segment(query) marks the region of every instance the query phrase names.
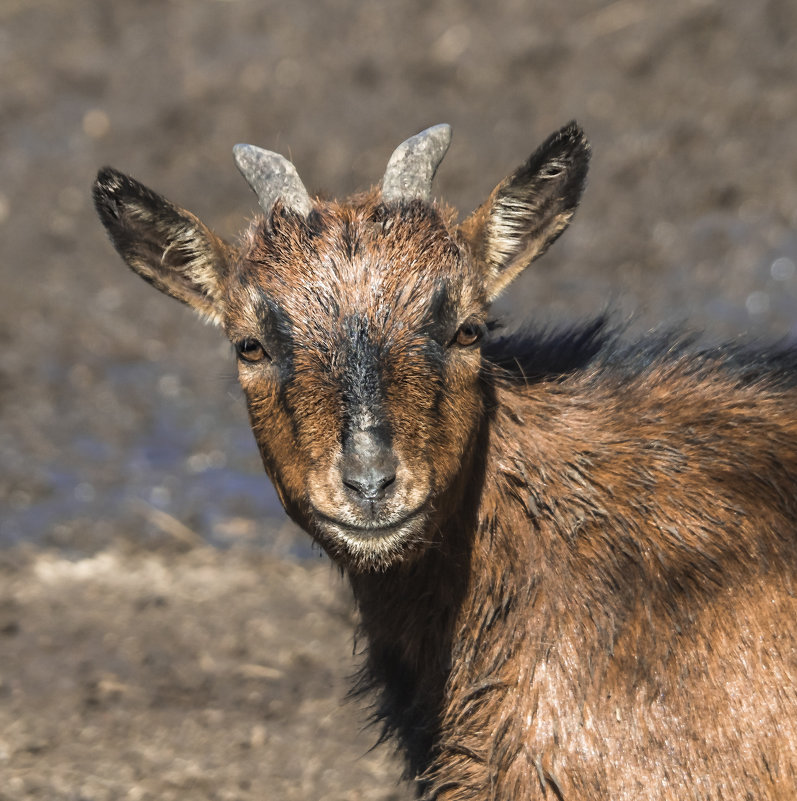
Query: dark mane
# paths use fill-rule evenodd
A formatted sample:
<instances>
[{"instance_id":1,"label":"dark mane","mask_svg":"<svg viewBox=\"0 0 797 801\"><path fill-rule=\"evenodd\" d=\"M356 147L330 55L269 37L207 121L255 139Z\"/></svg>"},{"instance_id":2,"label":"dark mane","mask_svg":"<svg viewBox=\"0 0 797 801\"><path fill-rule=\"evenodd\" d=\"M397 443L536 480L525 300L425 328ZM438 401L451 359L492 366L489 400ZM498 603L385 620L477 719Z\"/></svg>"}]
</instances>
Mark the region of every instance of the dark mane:
<instances>
[{"instance_id":1,"label":"dark mane","mask_svg":"<svg viewBox=\"0 0 797 801\"><path fill-rule=\"evenodd\" d=\"M499 323L493 322L488 326L490 333L482 349L483 356L488 364L500 370L506 378L524 383L556 378L586 367L600 356L601 352L609 350L608 346L617 339L616 330L611 328L608 316L602 315L587 323L554 329L535 328L527 324L506 332Z\"/></svg>"},{"instance_id":2,"label":"dark mane","mask_svg":"<svg viewBox=\"0 0 797 801\"><path fill-rule=\"evenodd\" d=\"M759 384L786 389L797 387L797 341L789 338L770 344L742 340L710 346L701 343L701 332L667 330L649 333L633 343L624 341L625 326L613 322L607 313L588 321L559 328L536 328L527 324L508 331L495 321L489 325L490 333L481 351L490 368L497 368L504 380L525 384L561 378L574 372L589 369L593 374L638 375L654 367L680 365L685 372L704 372L718 369L735 376L740 386Z\"/></svg>"}]
</instances>

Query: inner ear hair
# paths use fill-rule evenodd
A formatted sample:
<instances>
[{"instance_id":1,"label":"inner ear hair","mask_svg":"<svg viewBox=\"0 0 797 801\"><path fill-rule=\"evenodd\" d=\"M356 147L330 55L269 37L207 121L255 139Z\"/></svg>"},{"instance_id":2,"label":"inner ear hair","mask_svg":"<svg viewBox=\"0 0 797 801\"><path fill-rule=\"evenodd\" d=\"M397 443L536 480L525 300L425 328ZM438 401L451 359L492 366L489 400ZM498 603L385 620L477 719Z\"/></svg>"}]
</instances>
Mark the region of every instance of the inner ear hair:
<instances>
[{"instance_id":1,"label":"inner ear hair","mask_svg":"<svg viewBox=\"0 0 797 801\"><path fill-rule=\"evenodd\" d=\"M483 266L488 299L492 300L524 269L543 254L568 226L582 195L589 164L590 146L581 128L574 121L548 138L516 171L497 186L488 199L461 227L460 231Z\"/></svg>"},{"instance_id":2,"label":"inner ear hair","mask_svg":"<svg viewBox=\"0 0 797 801\"><path fill-rule=\"evenodd\" d=\"M161 291L185 303L214 323L221 323L221 283L231 261L232 249L193 214L177 206L128 176L111 168L104 168L97 176L93 193L96 208L114 246L128 265L145 280Z\"/></svg>"}]
</instances>

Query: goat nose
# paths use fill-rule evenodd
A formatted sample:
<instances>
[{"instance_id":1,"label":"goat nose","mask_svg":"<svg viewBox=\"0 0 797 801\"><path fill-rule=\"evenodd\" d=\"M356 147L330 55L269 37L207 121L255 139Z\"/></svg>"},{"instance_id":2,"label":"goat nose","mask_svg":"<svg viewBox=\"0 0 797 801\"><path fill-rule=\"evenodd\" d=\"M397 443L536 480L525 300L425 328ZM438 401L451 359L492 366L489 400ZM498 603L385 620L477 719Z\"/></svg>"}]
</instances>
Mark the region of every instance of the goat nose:
<instances>
[{"instance_id":1,"label":"goat nose","mask_svg":"<svg viewBox=\"0 0 797 801\"><path fill-rule=\"evenodd\" d=\"M350 472L343 474L343 485L352 490L364 499L370 501L379 500L385 497L387 488L394 483L396 477L395 471L385 472L373 468L364 470L357 474Z\"/></svg>"},{"instance_id":2,"label":"goat nose","mask_svg":"<svg viewBox=\"0 0 797 801\"><path fill-rule=\"evenodd\" d=\"M384 498L390 486L395 482L397 461L389 444L379 435L371 431L358 431L349 437L345 447L341 469L341 479L344 486L360 500L374 501Z\"/></svg>"}]
</instances>

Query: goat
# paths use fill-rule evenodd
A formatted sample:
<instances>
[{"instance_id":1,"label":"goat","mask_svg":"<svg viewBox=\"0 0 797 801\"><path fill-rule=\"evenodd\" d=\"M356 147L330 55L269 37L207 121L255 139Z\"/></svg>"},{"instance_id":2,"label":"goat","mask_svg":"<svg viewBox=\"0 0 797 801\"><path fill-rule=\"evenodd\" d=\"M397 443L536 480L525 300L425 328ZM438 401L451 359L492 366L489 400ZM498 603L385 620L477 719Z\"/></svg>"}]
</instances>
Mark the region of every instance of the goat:
<instances>
[{"instance_id":1,"label":"goat","mask_svg":"<svg viewBox=\"0 0 797 801\"><path fill-rule=\"evenodd\" d=\"M238 370L259 452L286 510L349 576L366 648L359 690L371 693L384 736L396 738L421 799L442 801L795 799L797 783L797 349L701 346L684 336L662 336L630 346L604 319L555 334L507 334L489 324L489 303L565 230L581 200L591 148L576 122L553 134L460 225L453 210L431 200L432 179L450 141L449 126L436 126L404 142L392 155L380 186L342 202L311 199L290 161L249 145L235 146L235 160L263 207L237 246L226 244L191 214L114 169L102 169L94 186L95 205L116 249L137 274L222 327L237 351Z\"/></svg>"}]
</instances>

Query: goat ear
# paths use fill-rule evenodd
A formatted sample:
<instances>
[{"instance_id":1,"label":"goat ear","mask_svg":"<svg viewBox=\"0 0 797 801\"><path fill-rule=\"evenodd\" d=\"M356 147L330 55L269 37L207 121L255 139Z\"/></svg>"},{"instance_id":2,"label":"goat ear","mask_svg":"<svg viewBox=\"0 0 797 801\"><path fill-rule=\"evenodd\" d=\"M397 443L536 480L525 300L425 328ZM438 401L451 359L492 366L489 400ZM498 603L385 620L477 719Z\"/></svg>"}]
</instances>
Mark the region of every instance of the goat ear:
<instances>
[{"instance_id":1,"label":"goat ear","mask_svg":"<svg viewBox=\"0 0 797 801\"><path fill-rule=\"evenodd\" d=\"M99 172L93 188L94 201L99 216L119 254L132 269L159 290L187 304L217 325L222 321L222 306L221 282L228 269L233 250L191 213L178 207L130 177L111 168L104 168Z\"/></svg>"},{"instance_id":2,"label":"goat ear","mask_svg":"<svg viewBox=\"0 0 797 801\"><path fill-rule=\"evenodd\" d=\"M488 300L492 301L526 267L545 252L567 227L579 202L585 183L590 153L590 146L582 130L574 121L550 136L523 165L496 187L486 202L461 224L460 232L483 267Z\"/></svg>"}]
</instances>

